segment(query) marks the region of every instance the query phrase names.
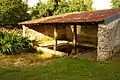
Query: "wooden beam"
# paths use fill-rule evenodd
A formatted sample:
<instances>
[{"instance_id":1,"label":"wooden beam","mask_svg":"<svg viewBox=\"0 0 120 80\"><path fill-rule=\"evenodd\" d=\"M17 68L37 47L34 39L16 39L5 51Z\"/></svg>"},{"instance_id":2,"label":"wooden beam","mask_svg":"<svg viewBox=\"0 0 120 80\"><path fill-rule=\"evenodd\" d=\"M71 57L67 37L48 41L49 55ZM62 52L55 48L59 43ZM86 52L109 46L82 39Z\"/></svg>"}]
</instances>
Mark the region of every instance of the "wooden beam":
<instances>
[{"instance_id":1,"label":"wooden beam","mask_svg":"<svg viewBox=\"0 0 120 80\"><path fill-rule=\"evenodd\" d=\"M77 49L76 51L77 47L77 44L76 46L77 42L77 26L78 25L74 24L73 29L74 37L73 35L73 40L74 52L73 54L77 54Z\"/></svg>"},{"instance_id":2,"label":"wooden beam","mask_svg":"<svg viewBox=\"0 0 120 80\"><path fill-rule=\"evenodd\" d=\"M54 51L56 55L57 45L57 25L54 25Z\"/></svg>"}]
</instances>

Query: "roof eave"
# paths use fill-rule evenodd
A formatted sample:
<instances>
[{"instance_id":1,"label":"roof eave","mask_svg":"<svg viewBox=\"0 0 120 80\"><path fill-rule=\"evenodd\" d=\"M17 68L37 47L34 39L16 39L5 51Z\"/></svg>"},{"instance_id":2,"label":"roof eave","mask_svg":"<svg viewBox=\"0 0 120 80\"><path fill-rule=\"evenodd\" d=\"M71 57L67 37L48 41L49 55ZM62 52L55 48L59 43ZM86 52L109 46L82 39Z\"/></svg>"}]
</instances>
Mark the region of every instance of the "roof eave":
<instances>
[{"instance_id":1,"label":"roof eave","mask_svg":"<svg viewBox=\"0 0 120 80\"><path fill-rule=\"evenodd\" d=\"M102 20L104 24L107 24L111 22L120 18L120 13L116 13L118 14L115 14L109 17Z\"/></svg>"},{"instance_id":2,"label":"roof eave","mask_svg":"<svg viewBox=\"0 0 120 80\"><path fill-rule=\"evenodd\" d=\"M29 24L23 23L18 23L18 25L37 25L50 24L54 24L52 25L57 24L67 24L71 25L78 24L76 25L87 24L97 24L102 22L104 21L94 21L92 22L54 22L50 23L52 22L48 23L50 22L46 23L33 23Z\"/></svg>"}]
</instances>

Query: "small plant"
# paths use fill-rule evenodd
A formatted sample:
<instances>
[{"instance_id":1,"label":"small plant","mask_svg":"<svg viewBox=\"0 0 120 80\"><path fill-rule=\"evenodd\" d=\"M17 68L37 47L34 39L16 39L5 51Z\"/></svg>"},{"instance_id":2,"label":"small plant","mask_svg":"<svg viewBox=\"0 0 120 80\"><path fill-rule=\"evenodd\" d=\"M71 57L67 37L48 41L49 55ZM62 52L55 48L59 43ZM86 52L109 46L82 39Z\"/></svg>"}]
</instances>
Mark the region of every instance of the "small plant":
<instances>
[{"instance_id":1,"label":"small plant","mask_svg":"<svg viewBox=\"0 0 120 80\"><path fill-rule=\"evenodd\" d=\"M15 54L20 53L26 51L30 49L30 44L29 43L30 41L26 38L25 38L20 35L16 35L15 33L1 32L0 33L0 53L7 54Z\"/></svg>"}]
</instances>

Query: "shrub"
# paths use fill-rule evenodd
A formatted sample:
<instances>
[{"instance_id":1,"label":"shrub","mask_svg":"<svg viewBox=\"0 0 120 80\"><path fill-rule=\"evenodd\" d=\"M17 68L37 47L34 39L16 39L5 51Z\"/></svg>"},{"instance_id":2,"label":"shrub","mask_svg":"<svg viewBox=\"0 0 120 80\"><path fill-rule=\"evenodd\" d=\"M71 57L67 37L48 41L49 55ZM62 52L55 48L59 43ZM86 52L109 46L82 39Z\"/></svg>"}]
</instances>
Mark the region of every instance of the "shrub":
<instances>
[{"instance_id":1,"label":"shrub","mask_svg":"<svg viewBox=\"0 0 120 80\"><path fill-rule=\"evenodd\" d=\"M24 52L30 49L30 44L29 43L30 41L26 38L22 37L21 35L17 35L13 33L4 32L0 32L0 53L7 54L15 54L19 53Z\"/></svg>"},{"instance_id":2,"label":"shrub","mask_svg":"<svg viewBox=\"0 0 120 80\"><path fill-rule=\"evenodd\" d=\"M4 32L13 33L18 35L22 35L22 28L18 26L0 26L0 33L1 31Z\"/></svg>"}]
</instances>

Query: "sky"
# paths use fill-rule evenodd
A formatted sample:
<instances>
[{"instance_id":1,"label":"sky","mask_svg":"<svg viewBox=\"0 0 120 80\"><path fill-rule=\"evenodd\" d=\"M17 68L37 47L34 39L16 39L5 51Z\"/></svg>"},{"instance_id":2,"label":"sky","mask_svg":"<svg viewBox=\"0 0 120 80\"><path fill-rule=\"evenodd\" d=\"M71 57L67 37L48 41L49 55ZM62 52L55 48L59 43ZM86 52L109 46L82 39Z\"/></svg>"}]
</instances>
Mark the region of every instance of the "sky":
<instances>
[{"instance_id":1,"label":"sky","mask_svg":"<svg viewBox=\"0 0 120 80\"><path fill-rule=\"evenodd\" d=\"M110 5L111 0L93 0L93 8L95 8L97 10L106 9L110 9L112 7L110 6L111 4ZM40 0L28 0L28 2L29 6L33 6ZM48 0L41 0L45 2L46 1Z\"/></svg>"},{"instance_id":2,"label":"sky","mask_svg":"<svg viewBox=\"0 0 120 80\"><path fill-rule=\"evenodd\" d=\"M93 2L93 8L96 8L96 10L105 9L110 9L111 7L111 0L93 0L94 4Z\"/></svg>"},{"instance_id":3,"label":"sky","mask_svg":"<svg viewBox=\"0 0 120 80\"><path fill-rule=\"evenodd\" d=\"M30 6L34 6L39 0L28 0L28 5ZM42 0L44 1L46 0Z\"/></svg>"}]
</instances>

